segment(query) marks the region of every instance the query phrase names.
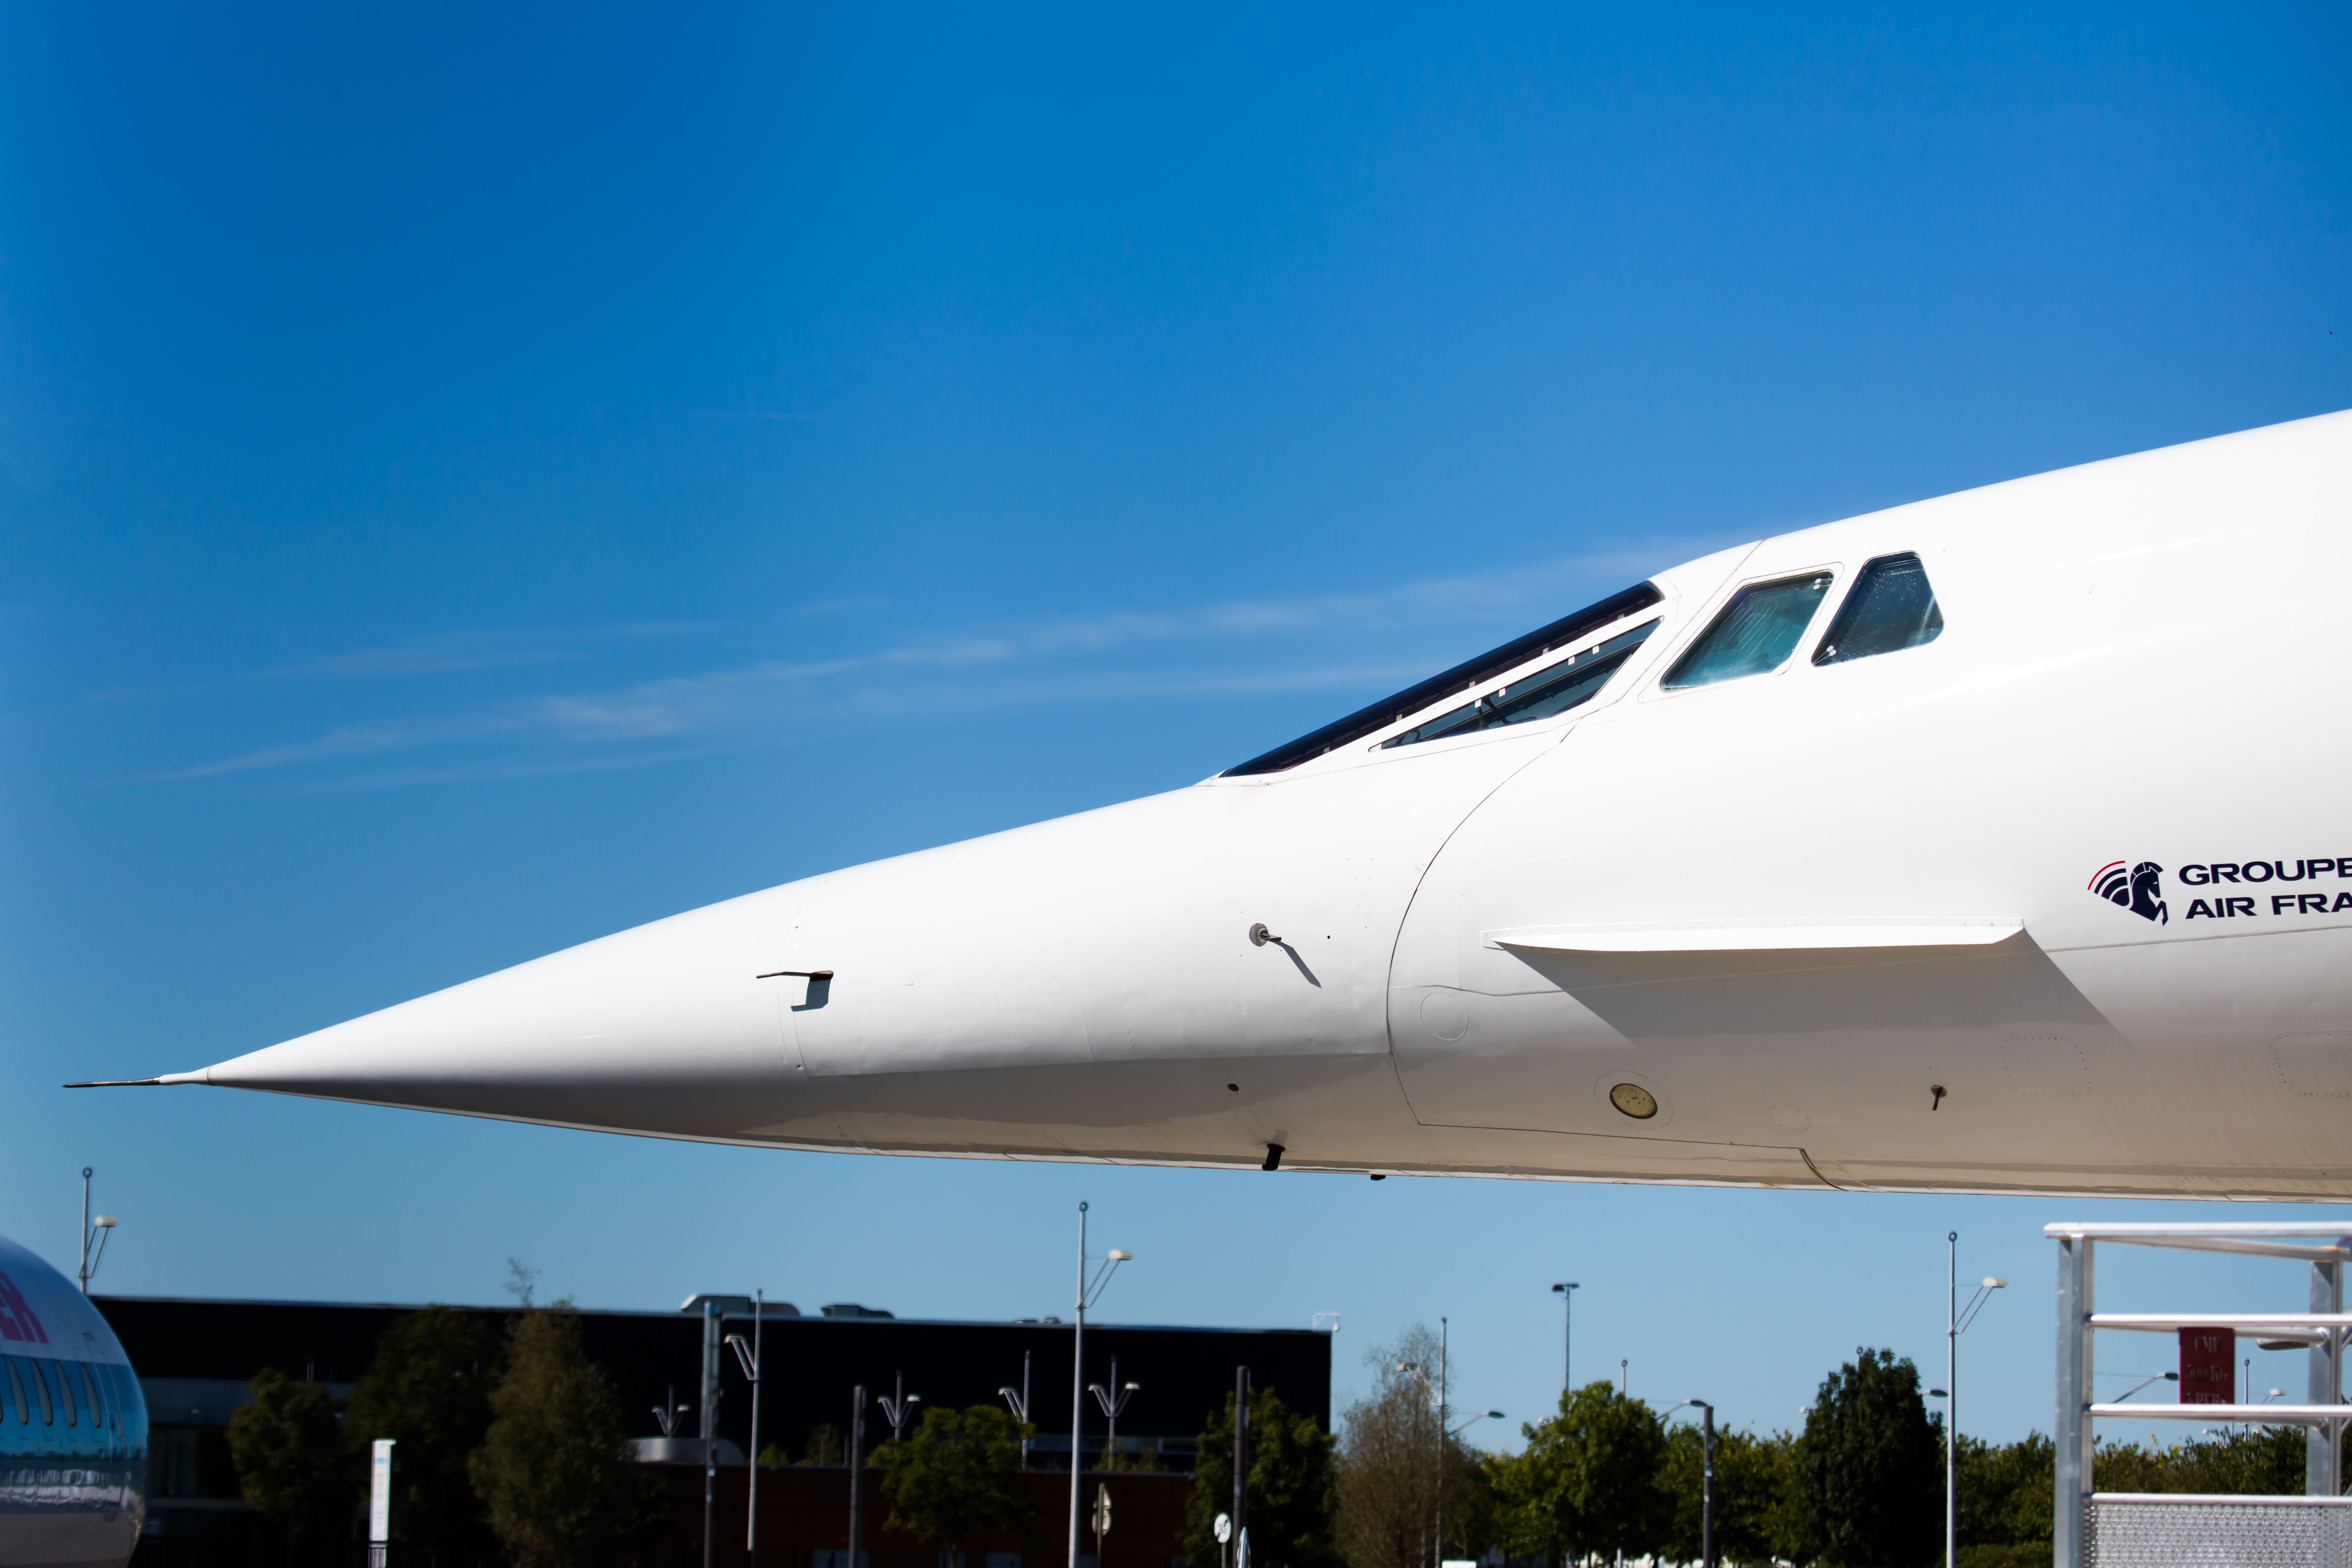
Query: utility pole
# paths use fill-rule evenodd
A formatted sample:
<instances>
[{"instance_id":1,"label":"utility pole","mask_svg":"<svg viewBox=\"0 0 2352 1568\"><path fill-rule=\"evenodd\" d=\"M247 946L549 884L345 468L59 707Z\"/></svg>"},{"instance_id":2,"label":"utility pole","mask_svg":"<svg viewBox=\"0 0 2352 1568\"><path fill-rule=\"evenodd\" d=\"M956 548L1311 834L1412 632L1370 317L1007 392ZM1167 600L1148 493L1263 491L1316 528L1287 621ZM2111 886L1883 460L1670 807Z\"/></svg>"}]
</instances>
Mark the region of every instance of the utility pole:
<instances>
[{"instance_id":1,"label":"utility pole","mask_svg":"<svg viewBox=\"0 0 2352 1568\"><path fill-rule=\"evenodd\" d=\"M863 1384L853 1388L853 1410L847 1439L850 1477L850 1500L846 1568L860 1568L860 1510L863 1459L862 1445L863 1414L867 1395Z\"/></svg>"},{"instance_id":2,"label":"utility pole","mask_svg":"<svg viewBox=\"0 0 2352 1568\"><path fill-rule=\"evenodd\" d=\"M753 1345L749 1375L751 1384L751 1426L749 1443L749 1485L747 1507L747 1568L757 1568L757 1548L756 1544L760 1450L760 1413L763 1361L764 1287L756 1287L754 1300Z\"/></svg>"},{"instance_id":3,"label":"utility pole","mask_svg":"<svg viewBox=\"0 0 2352 1568\"><path fill-rule=\"evenodd\" d=\"M1702 1403L1703 1465L1702 1568L1716 1568L1714 1516L1715 1487L1713 1405Z\"/></svg>"},{"instance_id":4,"label":"utility pole","mask_svg":"<svg viewBox=\"0 0 2352 1568\"><path fill-rule=\"evenodd\" d=\"M1087 1279L1087 1202L1078 1203L1079 1224L1075 1316L1071 1437L1071 1465L1068 1511L1067 1568L1079 1568L1079 1532L1084 1384L1083 1370L1083 1341Z\"/></svg>"},{"instance_id":5,"label":"utility pole","mask_svg":"<svg viewBox=\"0 0 2352 1568\"><path fill-rule=\"evenodd\" d=\"M715 1496L717 1416L723 1321L717 1300L705 1297L700 1436L705 1457L705 1488L703 1502L702 1568L715 1568Z\"/></svg>"},{"instance_id":6,"label":"utility pole","mask_svg":"<svg viewBox=\"0 0 2352 1568\"><path fill-rule=\"evenodd\" d=\"M1432 1567L1444 1560L1443 1535L1443 1506L1449 1454L1447 1383L1449 1364L1448 1334L1448 1318L1441 1314L1441 1348L1438 1384L1438 1446Z\"/></svg>"},{"instance_id":7,"label":"utility pole","mask_svg":"<svg viewBox=\"0 0 2352 1568\"><path fill-rule=\"evenodd\" d=\"M1714 1536L1714 1444L1713 1405L1706 1401L1694 1398L1682 1401L1673 1410L1691 1405L1702 1411L1702 1568L1716 1568Z\"/></svg>"},{"instance_id":8,"label":"utility pole","mask_svg":"<svg viewBox=\"0 0 2352 1568\"><path fill-rule=\"evenodd\" d=\"M1235 1568L1246 1568L1246 1534L1247 1511L1246 1483L1248 1458L1248 1417L1251 1380L1250 1367L1243 1365L1236 1368L1233 1476L1232 1528L1235 1542Z\"/></svg>"}]
</instances>

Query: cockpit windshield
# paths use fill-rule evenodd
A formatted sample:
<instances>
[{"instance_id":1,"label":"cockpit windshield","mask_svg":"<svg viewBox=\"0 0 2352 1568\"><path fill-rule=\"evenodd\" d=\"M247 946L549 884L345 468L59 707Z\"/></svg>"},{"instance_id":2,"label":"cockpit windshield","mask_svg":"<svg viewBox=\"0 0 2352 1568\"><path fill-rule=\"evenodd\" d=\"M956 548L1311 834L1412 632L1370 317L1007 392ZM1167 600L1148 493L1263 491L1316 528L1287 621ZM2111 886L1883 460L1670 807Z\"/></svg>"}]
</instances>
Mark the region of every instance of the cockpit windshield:
<instances>
[{"instance_id":1,"label":"cockpit windshield","mask_svg":"<svg viewBox=\"0 0 2352 1568\"><path fill-rule=\"evenodd\" d=\"M1380 742L1386 749L1554 716L1590 701L1640 644L1655 630L1660 622L1653 620Z\"/></svg>"},{"instance_id":2,"label":"cockpit windshield","mask_svg":"<svg viewBox=\"0 0 2352 1568\"><path fill-rule=\"evenodd\" d=\"M1662 602L1663 593L1646 581L1455 667L1226 771L1221 777L1248 776L1281 772L1357 741L1447 698L1466 693L1542 655L1578 643L1611 624ZM1457 733L1492 722L1516 722L1563 710L1589 699L1656 622L1605 644L1615 651L1604 664L1598 647L1530 676L1489 697L1516 703L1509 716L1479 722L1465 718L1442 732ZM1415 739L1436 739L1435 726L1473 711L1475 703L1417 728ZM1402 735L1388 744L1405 743Z\"/></svg>"}]
</instances>

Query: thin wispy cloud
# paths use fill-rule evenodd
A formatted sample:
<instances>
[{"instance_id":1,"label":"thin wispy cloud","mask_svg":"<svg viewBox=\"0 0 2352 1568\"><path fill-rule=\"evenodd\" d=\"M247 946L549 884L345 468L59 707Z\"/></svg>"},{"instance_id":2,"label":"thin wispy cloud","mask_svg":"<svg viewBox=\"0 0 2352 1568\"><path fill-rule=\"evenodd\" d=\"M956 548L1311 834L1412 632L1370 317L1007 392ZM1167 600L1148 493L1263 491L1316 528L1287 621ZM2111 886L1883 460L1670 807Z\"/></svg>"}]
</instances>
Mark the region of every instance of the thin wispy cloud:
<instances>
[{"instance_id":1,"label":"thin wispy cloud","mask_svg":"<svg viewBox=\"0 0 2352 1568\"><path fill-rule=\"evenodd\" d=\"M391 647L364 647L308 660L274 673L303 679L361 679L462 673L496 668L517 668L578 660L587 657L585 650L576 647L523 644L510 637L479 634L468 637L450 637Z\"/></svg>"},{"instance_id":2,"label":"thin wispy cloud","mask_svg":"<svg viewBox=\"0 0 2352 1568\"><path fill-rule=\"evenodd\" d=\"M87 700L108 704L180 700L272 685L382 682L586 662L612 646L705 635L721 628L714 622L652 621L564 629L459 629L316 655L226 676L116 685L89 691Z\"/></svg>"},{"instance_id":3,"label":"thin wispy cloud","mask_svg":"<svg viewBox=\"0 0 2352 1568\"><path fill-rule=\"evenodd\" d=\"M257 673L262 677L327 680L385 679L450 674L579 661L589 658L597 646L621 641L671 637L709 631L709 622L646 622L561 631L506 629L455 630L383 646L368 647L320 656Z\"/></svg>"},{"instance_id":4,"label":"thin wispy cloud","mask_svg":"<svg viewBox=\"0 0 2352 1568\"><path fill-rule=\"evenodd\" d=\"M1411 681L1436 668L1448 646L1467 653L1500 623L1515 633L1580 604L1594 584L1634 579L1642 569L1631 555L1568 559L1510 570L1413 582L1359 595L1223 601L1170 609L1113 611L1004 626L956 628L871 649L811 659L762 659L667 676L486 701L466 708L332 724L309 738L278 742L147 775L151 783L268 774L373 788L574 772L806 740L887 719L1105 700L1181 700L1325 689L1357 692ZM472 632L331 655L285 671L326 682L568 665L593 638ZM1429 658L1399 659L1401 633L1428 646Z\"/></svg>"}]
</instances>

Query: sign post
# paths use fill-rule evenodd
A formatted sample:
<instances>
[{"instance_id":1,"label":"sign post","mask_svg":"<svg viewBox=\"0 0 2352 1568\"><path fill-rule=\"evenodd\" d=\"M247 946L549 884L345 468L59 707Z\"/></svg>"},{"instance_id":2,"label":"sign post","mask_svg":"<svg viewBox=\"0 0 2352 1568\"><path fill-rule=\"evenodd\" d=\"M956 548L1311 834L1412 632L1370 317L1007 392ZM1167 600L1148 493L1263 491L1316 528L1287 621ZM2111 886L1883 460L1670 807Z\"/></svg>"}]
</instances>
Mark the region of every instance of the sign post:
<instances>
[{"instance_id":1,"label":"sign post","mask_svg":"<svg viewBox=\"0 0 2352 1568\"><path fill-rule=\"evenodd\" d=\"M371 1452L368 1568L386 1568L388 1554L393 1449L395 1440L377 1439L373 1442Z\"/></svg>"}]
</instances>

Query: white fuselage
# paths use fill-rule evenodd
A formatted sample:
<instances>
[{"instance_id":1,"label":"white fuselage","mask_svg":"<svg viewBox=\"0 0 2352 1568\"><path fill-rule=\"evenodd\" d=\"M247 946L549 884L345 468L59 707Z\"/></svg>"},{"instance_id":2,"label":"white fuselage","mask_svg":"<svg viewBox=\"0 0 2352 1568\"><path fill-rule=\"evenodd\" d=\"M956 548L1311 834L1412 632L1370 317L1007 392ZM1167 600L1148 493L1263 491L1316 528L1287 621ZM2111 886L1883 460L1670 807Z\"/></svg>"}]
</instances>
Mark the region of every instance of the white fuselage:
<instances>
[{"instance_id":1,"label":"white fuselage","mask_svg":"<svg viewBox=\"0 0 2352 1568\"><path fill-rule=\"evenodd\" d=\"M1412 717L1307 761L803 880L662 921L175 1079L661 1136L891 1152L1256 1166L1279 1144L1286 1166L1646 1181L2276 1197L2352 1197L2352 752L2335 681L2347 661L2336 595L2352 578L2352 415L2336 415L2021 480L1765 540L1658 574L1661 601L1612 626L1659 623L1595 699L1558 717L1383 749ZM1832 581L1794 655L1773 672L1673 691L1660 680L1742 586L1815 574ZM1933 642L1839 664L1811 658L1864 563L1916 552L1945 621ZM2147 882L2120 903L2091 886L2115 865Z\"/></svg>"}]
</instances>

